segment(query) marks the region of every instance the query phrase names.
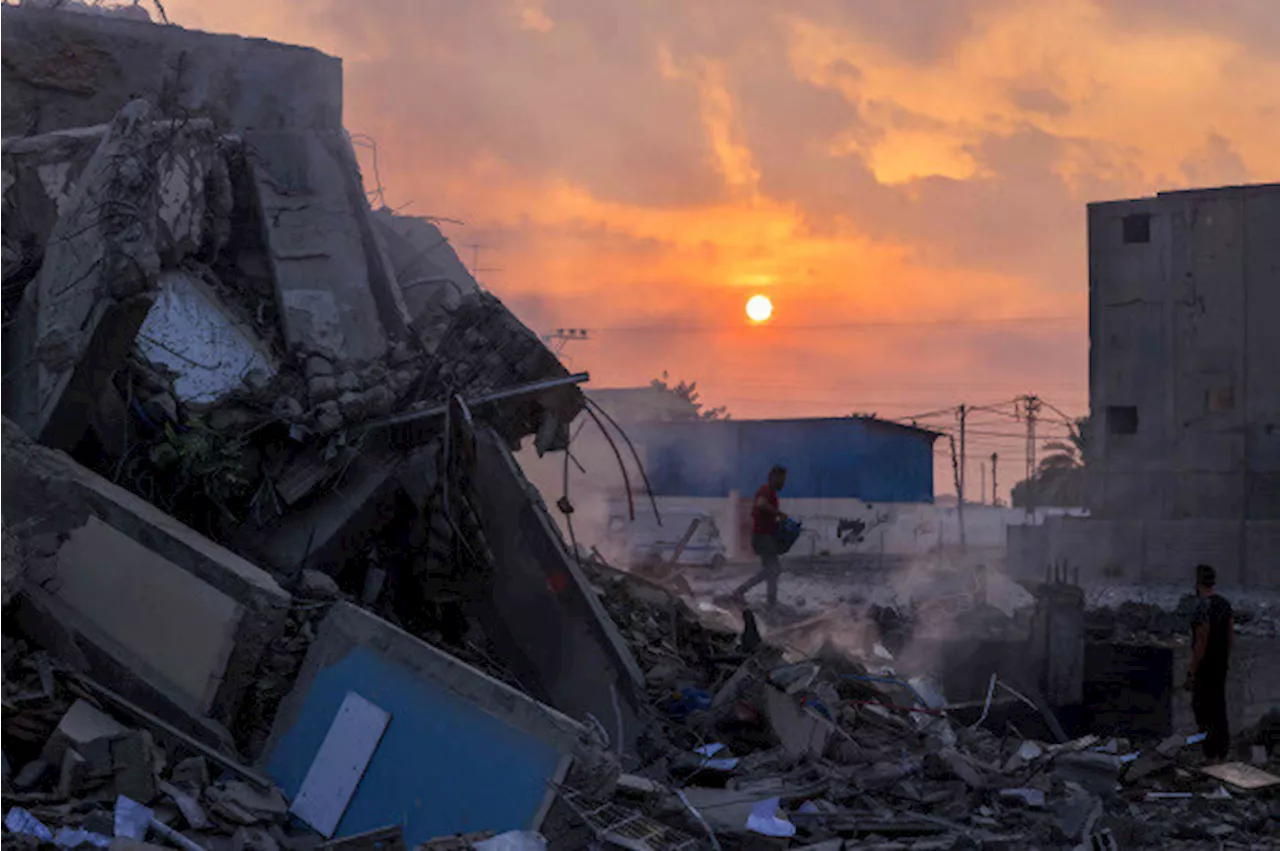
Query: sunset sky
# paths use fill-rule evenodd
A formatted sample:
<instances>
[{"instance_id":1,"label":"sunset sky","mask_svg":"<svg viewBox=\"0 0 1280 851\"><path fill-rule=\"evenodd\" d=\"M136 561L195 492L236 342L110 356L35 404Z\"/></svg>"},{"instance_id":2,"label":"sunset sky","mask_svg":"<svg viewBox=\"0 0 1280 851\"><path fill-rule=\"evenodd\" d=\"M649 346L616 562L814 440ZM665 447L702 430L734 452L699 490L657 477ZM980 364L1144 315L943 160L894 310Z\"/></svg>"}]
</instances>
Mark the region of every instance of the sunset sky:
<instances>
[{"instance_id":1,"label":"sunset sky","mask_svg":"<svg viewBox=\"0 0 1280 851\"><path fill-rule=\"evenodd\" d=\"M1054 0L1048 3L1007 0L366 0L362 2L165 0L170 19L181 25L307 44L344 58L346 127L375 139L387 205L464 222L444 226L467 263L479 243L480 279L538 332L567 326L591 328L592 340L568 344L565 360L603 387L643 383L663 371L698 382L706 400L741 417L837 415L858 411L896 418L965 402L983 406L1033 391L1071 415L1087 410L1085 203L1170 189L1280 179L1280 15L1274 0ZM1018 423L991 418L969 444L972 454L1007 456L1004 479L1023 463ZM749 328L742 308L754 293L767 293L776 309L768 325Z\"/></svg>"}]
</instances>

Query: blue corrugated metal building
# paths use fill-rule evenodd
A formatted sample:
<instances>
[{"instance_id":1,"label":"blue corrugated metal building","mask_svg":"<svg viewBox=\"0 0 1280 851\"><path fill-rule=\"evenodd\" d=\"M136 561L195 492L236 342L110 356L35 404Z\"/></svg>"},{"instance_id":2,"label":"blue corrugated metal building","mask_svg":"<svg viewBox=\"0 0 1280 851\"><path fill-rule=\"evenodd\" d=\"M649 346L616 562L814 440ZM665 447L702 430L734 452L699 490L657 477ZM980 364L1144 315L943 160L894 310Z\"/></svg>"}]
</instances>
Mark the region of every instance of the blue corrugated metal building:
<instances>
[{"instance_id":1,"label":"blue corrugated metal building","mask_svg":"<svg viewBox=\"0 0 1280 851\"><path fill-rule=\"evenodd\" d=\"M736 420L646 423L635 430L645 445L646 467L654 492L661 496L724 497L734 491L749 496L764 482L772 465L781 464L789 469L785 493L788 498L854 498L869 502L933 502L933 443L938 433L871 418L838 418L766 420Z\"/></svg>"}]
</instances>

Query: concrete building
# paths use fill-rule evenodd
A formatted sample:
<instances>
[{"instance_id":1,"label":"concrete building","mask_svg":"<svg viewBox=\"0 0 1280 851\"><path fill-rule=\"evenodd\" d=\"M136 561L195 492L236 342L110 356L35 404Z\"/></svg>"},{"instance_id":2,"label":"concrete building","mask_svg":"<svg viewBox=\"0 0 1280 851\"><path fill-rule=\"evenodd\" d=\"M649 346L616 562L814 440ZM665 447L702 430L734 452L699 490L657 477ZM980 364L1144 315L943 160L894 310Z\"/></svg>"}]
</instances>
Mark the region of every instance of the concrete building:
<instances>
[{"instance_id":1,"label":"concrete building","mask_svg":"<svg viewBox=\"0 0 1280 851\"><path fill-rule=\"evenodd\" d=\"M1088 209L1089 252L1091 440L1096 453L1091 462L1092 520L1059 520L1036 530L1011 531L1010 549L1023 551L1023 567L1042 575L1045 563L1066 560L1094 579L1183 581L1197 562L1213 563L1226 584L1276 584L1280 577L1280 340L1274 325L1280 316L1280 184L1161 193L1151 198L1091 204Z\"/></svg>"}]
</instances>

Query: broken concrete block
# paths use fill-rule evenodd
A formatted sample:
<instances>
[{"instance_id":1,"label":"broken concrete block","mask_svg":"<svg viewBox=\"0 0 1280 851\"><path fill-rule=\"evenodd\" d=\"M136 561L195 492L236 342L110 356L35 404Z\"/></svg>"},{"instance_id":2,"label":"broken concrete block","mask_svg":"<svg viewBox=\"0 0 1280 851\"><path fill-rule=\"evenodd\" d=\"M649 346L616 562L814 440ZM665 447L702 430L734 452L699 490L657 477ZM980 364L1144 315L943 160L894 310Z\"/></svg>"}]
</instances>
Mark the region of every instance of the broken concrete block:
<instances>
[{"instance_id":1,"label":"broken concrete block","mask_svg":"<svg viewBox=\"0 0 1280 851\"><path fill-rule=\"evenodd\" d=\"M100 739L110 739L128 732L125 727L81 698L76 701L65 714L42 750L43 758L51 764L62 765L64 755L68 749L75 749L83 753L87 744Z\"/></svg>"},{"instance_id":2,"label":"broken concrete block","mask_svg":"<svg viewBox=\"0 0 1280 851\"><path fill-rule=\"evenodd\" d=\"M207 760L203 757L196 756L182 760L176 764L170 774L170 781L174 784L185 787L190 790L201 792L209 785L210 778Z\"/></svg>"},{"instance_id":3,"label":"broken concrete block","mask_svg":"<svg viewBox=\"0 0 1280 851\"><path fill-rule=\"evenodd\" d=\"M1046 793L1039 789L1022 787L1020 788L1008 788L1000 790L999 794L1002 799L1020 802L1031 808L1044 808L1046 801Z\"/></svg>"},{"instance_id":4,"label":"broken concrete block","mask_svg":"<svg viewBox=\"0 0 1280 851\"><path fill-rule=\"evenodd\" d=\"M288 803L278 789L261 790L243 781L234 780L221 783L207 790L206 797L215 812L239 824L250 825L282 819L288 813Z\"/></svg>"},{"instance_id":5,"label":"broken concrete block","mask_svg":"<svg viewBox=\"0 0 1280 851\"><path fill-rule=\"evenodd\" d=\"M939 751L938 755L953 775L957 777L972 789L983 789L986 784L982 775L965 755L960 753L953 748L944 748Z\"/></svg>"},{"instance_id":6,"label":"broken concrete block","mask_svg":"<svg viewBox=\"0 0 1280 851\"><path fill-rule=\"evenodd\" d=\"M1113 791L1120 773L1121 764L1115 757L1105 754L1086 752L1082 753L1063 753L1054 760L1053 767L1054 774L1063 779L1077 783L1087 790L1096 794L1108 794Z\"/></svg>"},{"instance_id":7,"label":"broken concrete block","mask_svg":"<svg viewBox=\"0 0 1280 851\"><path fill-rule=\"evenodd\" d=\"M337 600L342 598L343 594L336 581L328 575L319 571L304 568L300 575L296 592L300 597L323 600Z\"/></svg>"},{"instance_id":8,"label":"broken concrete block","mask_svg":"<svg viewBox=\"0 0 1280 851\"><path fill-rule=\"evenodd\" d=\"M238 828L232 836L231 845L232 851L280 851L279 843L273 837L269 831L261 828L243 826Z\"/></svg>"},{"instance_id":9,"label":"broken concrete block","mask_svg":"<svg viewBox=\"0 0 1280 851\"><path fill-rule=\"evenodd\" d=\"M771 726L786 751L793 756L809 755L822 756L835 729L835 725L812 710L802 706L796 698L774 687L765 687L765 701Z\"/></svg>"},{"instance_id":10,"label":"broken concrete block","mask_svg":"<svg viewBox=\"0 0 1280 851\"><path fill-rule=\"evenodd\" d=\"M306 359L305 370L305 375L308 380L320 377L331 377L335 375L335 367L331 361L319 355L312 355Z\"/></svg>"},{"instance_id":11,"label":"broken concrete block","mask_svg":"<svg viewBox=\"0 0 1280 851\"><path fill-rule=\"evenodd\" d=\"M41 782L50 772L51 766L49 762L42 758L37 758L25 764L13 778L13 786L20 790L31 789Z\"/></svg>"},{"instance_id":12,"label":"broken concrete block","mask_svg":"<svg viewBox=\"0 0 1280 851\"><path fill-rule=\"evenodd\" d=\"M208 824L208 818L199 803L197 795L189 794L170 782L161 781L157 784L159 791L172 800L178 808L190 828L197 830L204 829Z\"/></svg>"},{"instance_id":13,"label":"broken concrete block","mask_svg":"<svg viewBox=\"0 0 1280 851\"><path fill-rule=\"evenodd\" d=\"M277 398L273 404L272 409L273 416L280 420L288 422L300 422L305 418L306 412L302 403L298 400L290 396L285 395Z\"/></svg>"},{"instance_id":14,"label":"broken concrete block","mask_svg":"<svg viewBox=\"0 0 1280 851\"><path fill-rule=\"evenodd\" d=\"M308 379L308 395L313 404L336 399L340 392L335 378L331 375L317 375Z\"/></svg>"},{"instance_id":15,"label":"broken concrete block","mask_svg":"<svg viewBox=\"0 0 1280 851\"><path fill-rule=\"evenodd\" d=\"M327 434L341 428L345 421L336 401L324 401L316 407L315 428L322 434Z\"/></svg>"},{"instance_id":16,"label":"broken concrete block","mask_svg":"<svg viewBox=\"0 0 1280 851\"><path fill-rule=\"evenodd\" d=\"M336 384L340 393L355 392L360 391L363 387L361 380L354 371L349 370L342 373L337 379Z\"/></svg>"},{"instance_id":17,"label":"broken concrete block","mask_svg":"<svg viewBox=\"0 0 1280 851\"><path fill-rule=\"evenodd\" d=\"M58 792L64 799L79 795L89 775L89 764L85 757L73 749L67 749L63 755L58 785Z\"/></svg>"},{"instance_id":18,"label":"broken concrete block","mask_svg":"<svg viewBox=\"0 0 1280 851\"><path fill-rule=\"evenodd\" d=\"M116 793L141 803L150 802L156 795L156 782L152 757L150 735L142 731L133 731L110 740Z\"/></svg>"}]
</instances>

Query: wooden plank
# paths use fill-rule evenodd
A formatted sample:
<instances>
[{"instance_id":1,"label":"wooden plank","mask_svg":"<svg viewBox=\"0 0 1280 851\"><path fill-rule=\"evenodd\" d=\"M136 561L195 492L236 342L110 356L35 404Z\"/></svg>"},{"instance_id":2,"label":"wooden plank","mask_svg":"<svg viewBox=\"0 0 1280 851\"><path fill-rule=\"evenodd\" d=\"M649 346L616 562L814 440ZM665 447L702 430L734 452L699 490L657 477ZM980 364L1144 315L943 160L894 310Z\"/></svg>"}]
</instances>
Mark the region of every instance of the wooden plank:
<instances>
[{"instance_id":1,"label":"wooden plank","mask_svg":"<svg viewBox=\"0 0 1280 851\"><path fill-rule=\"evenodd\" d=\"M361 833L339 838L316 845L316 851L404 851L405 845L402 826L397 823Z\"/></svg>"},{"instance_id":2,"label":"wooden plank","mask_svg":"<svg viewBox=\"0 0 1280 851\"><path fill-rule=\"evenodd\" d=\"M1201 768L1203 773L1225 782L1237 788L1248 791L1263 789L1280 784L1280 777L1253 766L1240 762L1233 762Z\"/></svg>"},{"instance_id":3,"label":"wooden plank","mask_svg":"<svg viewBox=\"0 0 1280 851\"><path fill-rule=\"evenodd\" d=\"M390 714L354 692L348 691L324 739L290 808L290 812L314 828L327 838L332 838L359 783L376 750L390 720Z\"/></svg>"}]
</instances>

